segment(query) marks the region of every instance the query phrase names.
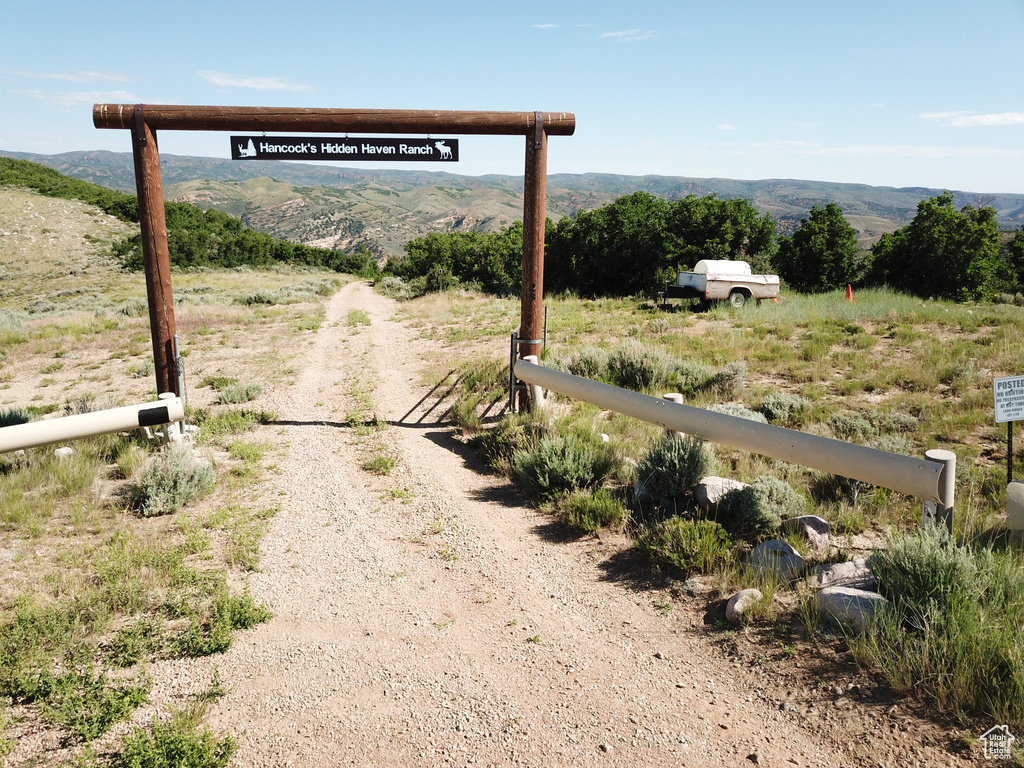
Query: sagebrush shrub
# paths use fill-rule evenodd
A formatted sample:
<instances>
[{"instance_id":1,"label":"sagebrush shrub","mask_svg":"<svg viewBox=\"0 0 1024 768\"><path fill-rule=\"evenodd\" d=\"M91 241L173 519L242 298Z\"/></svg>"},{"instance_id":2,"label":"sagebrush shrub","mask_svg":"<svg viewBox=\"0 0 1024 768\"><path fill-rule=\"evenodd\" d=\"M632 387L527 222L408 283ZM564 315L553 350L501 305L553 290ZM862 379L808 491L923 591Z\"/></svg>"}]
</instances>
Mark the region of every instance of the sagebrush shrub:
<instances>
[{"instance_id":1,"label":"sagebrush shrub","mask_svg":"<svg viewBox=\"0 0 1024 768\"><path fill-rule=\"evenodd\" d=\"M549 434L541 436L533 447L517 451L513 457L512 464L513 476L525 493L535 498L549 499L570 491L597 485L616 469L617 459L614 451L608 444L600 442L595 436L588 436L575 432L564 434Z\"/></svg>"},{"instance_id":2,"label":"sagebrush shrub","mask_svg":"<svg viewBox=\"0 0 1024 768\"><path fill-rule=\"evenodd\" d=\"M631 390L644 390L664 384L669 381L679 362L661 348L646 346L634 340L626 340L609 353L607 366L609 379L614 385Z\"/></svg>"},{"instance_id":3,"label":"sagebrush shrub","mask_svg":"<svg viewBox=\"0 0 1024 768\"><path fill-rule=\"evenodd\" d=\"M910 455L913 450L913 444L909 439L900 435L894 435L893 434L880 436L869 441L869 446L875 449L897 454L906 455Z\"/></svg>"},{"instance_id":4,"label":"sagebrush shrub","mask_svg":"<svg viewBox=\"0 0 1024 768\"><path fill-rule=\"evenodd\" d=\"M715 462L713 454L701 439L692 436L680 437L665 434L652 446L639 462L636 470L637 478L644 488L656 497L667 499L678 499L693 489L702 477L715 473Z\"/></svg>"},{"instance_id":5,"label":"sagebrush shrub","mask_svg":"<svg viewBox=\"0 0 1024 768\"><path fill-rule=\"evenodd\" d=\"M117 401L108 396L99 397L91 392L68 399L64 404L63 409L65 416L85 414L114 408L120 405Z\"/></svg>"},{"instance_id":6,"label":"sagebrush shrub","mask_svg":"<svg viewBox=\"0 0 1024 768\"><path fill-rule=\"evenodd\" d=\"M680 361L673 375L671 382L676 391L687 397L691 397L701 392L706 391L711 388L715 379L715 373L711 367L705 364L693 361Z\"/></svg>"},{"instance_id":7,"label":"sagebrush shrub","mask_svg":"<svg viewBox=\"0 0 1024 768\"><path fill-rule=\"evenodd\" d=\"M125 493L129 507L144 517L149 517L173 513L208 491L215 484L215 473L209 462L197 459L188 447L172 444L166 451L154 457L127 485Z\"/></svg>"},{"instance_id":8,"label":"sagebrush shrub","mask_svg":"<svg viewBox=\"0 0 1024 768\"><path fill-rule=\"evenodd\" d=\"M787 427L795 427L803 424L812 407L812 402L808 399L799 395L780 392L772 392L765 396L757 410L772 424Z\"/></svg>"},{"instance_id":9,"label":"sagebrush shrub","mask_svg":"<svg viewBox=\"0 0 1024 768\"><path fill-rule=\"evenodd\" d=\"M0 409L0 427L10 426L29 422L32 418L32 414L28 410L15 406L8 408Z\"/></svg>"},{"instance_id":10,"label":"sagebrush shrub","mask_svg":"<svg viewBox=\"0 0 1024 768\"><path fill-rule=\"evenodd\" d=\"M709 384L711 389L720 397L726 399L732 399L738 396L746 382L748 369L746 362L741 360L727 364L714 374Z\"/></svg>"},{"instance_id":11,"label":"sagebrush shrub","mask_svg":"<svg viewBox=\"0 0 1024 768\"><path fill-rule=\"evenodd\" d=\"M756 479L748 486L730 491L724 495L718 505L717 518L727 530L735 536L750 541L754 541L773 537L778 533L783 519L803 514L807 507L803 497L782 480L769 476L763 476Z\"/></svg>"},{"instance_id":12,"label":"sagebrush shrub","mask_svg":"<svg viewBox=\"0 0 1024 768\"><path fill-rule=\"evenodd\" d=\"M733 543L729 534L718 522L707 520L694 520L673 516L643 531L636 543L639 550L656 566L673 566L687 573L708 573L730 561Z\"/></svg>"},{"instance_id":13,"label":"sagebrush shrub","mask_svg":"<svg viewBox=\"0 0 1024 768\"><path fill-rule=\"evenodd\" d=\"M957 543L942 526L930 526L915 534L891 539L885 548L877 551L869 559L869 565L882 594L921 609L929 603L936 603L941 607L949 604L956 594L974 594L977 587L976 578L978 571L976 556L970 549Z\"/></svg>"},{"instance_id":14,"label":"sagebrush shrub","mask_svg":"<svg viewBox=\"0 0 1024 768\"><path fill-rule=\"evenodd\" d=\"M237 404L252 401L262 392L262 385L255 383L242 384L237 382L232 382L219 390L217 397L217 403L222 404Z\"/></svg>"},{"instance_id":15,"label":"sagebrush shrub","mask_svg":"<svg viewBox=\"0 0 1024 768\"><path fill-rule=\"evenodd\" d=\"M843 441L864 444L868 439L878 436L878 430L869 420L858 414L846 414L836 413L829 420L829 426L836 438Z\"/></svg>"},{"instance_id":16,"label":"sagebrush shrub","mask_svg":"<svg viewBox=\"0 0 1024 768\"><path fill-rule=\"evenodd\" d=\"M910 414L899 412L890 412L888 413L875 413L869 414L869 419L872 425L876 428L878 432L883 434L913 432L920 426L920 420Z\"/></svg>"},{"instance_id":17,"label":"sagebrush shrub","mask_svg":"<svg viewBox=\"0 0 1024 768\"><path fill-rule=\"evenodd\" d=\"M608 365L610 353L606 350L596 346L584 346L572 351L567 357L560 358L555 361L555 368L563 370L573 375L596 380L605 380L609 378Z\"/></svg>"},{"instance_id":18,"label":"sagebrush shrub","mask_svg":"<svg viewBox=\"0 0 1024 768\"><path fill-rule=\"evenodd\" d=\"M767 423L766 418L761 413L752 410L738 403L714 404L707 409L713 412L720 413L760 423Z\"/></svg>"}]
</instances>

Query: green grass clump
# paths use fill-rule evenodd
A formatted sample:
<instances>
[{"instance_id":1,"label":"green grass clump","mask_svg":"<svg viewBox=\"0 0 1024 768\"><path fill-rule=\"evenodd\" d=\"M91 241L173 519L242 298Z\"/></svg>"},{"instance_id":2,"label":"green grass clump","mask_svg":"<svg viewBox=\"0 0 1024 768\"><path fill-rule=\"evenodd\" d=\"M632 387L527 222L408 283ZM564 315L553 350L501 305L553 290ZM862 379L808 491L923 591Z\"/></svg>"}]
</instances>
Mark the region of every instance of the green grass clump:
<instances>
[{"instance_id":1,"label":"green grass clump","mask_svg":"<svg viewBox=\"0 0 1024 768\"><path fill-rule=\"evenodd\" d=\"M199 386L202 387L210 387L216 391L220 391L229 386L238 383L237 378L222 376L207 376L202 379Z\"/></svg>"},{"instance_id":2,"label":"green grass clump","mask_svg":"<svg viewBox=\"0 0 1024 768\"><path fill-rule=\"evenodd\" d=\"M147 617L126 625L120 628L111 643L108 657L111 663L119 667L130 667L160 650L164 644L164 628L162 619L158 617Z\"/></svg>"},{"instance_id":3,"label":"green grass clump","mask_svg":"<svg viewBox=\"0 0 1024 768\"><path fill-rule=\"evenodd\" d=\"M1018 551L959 543L940 527L930 527L916 534L896 537L868 560L882 593L890 603L862 637L850 639L855 657L878 667L895 691L927 696L945 712L980 714L1018 730L1024 727L1024 641L1020 629L1024 624L1024 556Z\"/></svg>"},{"instance_id":4,"label":"green grass clump","mask_svg":"<svg viewBox=\"0 0 1024 768\"><path fill-rule=\"evenodd\" d=\"M65 727L81 740L90 742L107 732L111 726L128 718L138 707L147 702L151 681L147 678L120 684L111 684L105 673L94 674L91 668L51 677L46 696L41 710L44 718Z\"/></svg>"},{"instance_id":5,"label":"green grass clump","mask_svg":"<svg viewBox=\"0 0 1024 768\"><path fill-rule=\"evenodd\" d=\"M685 519L679 516L672 516L644 530L637 539L636 546L655 567L671 566L687 573L709 573L725 565L731 560L732 542L730 535L721 525L714 521Z\"/></svg>"},{"instance_id":6,"label":"green grass clump","mask_svg":"<svg viewBox=\"0 0 1024 768\"><path fill-rule=\"evenodd\" d=\"M718 519L732 535L752 542L770 538L778 534L783 519L804 514L806 507L806 500L783 480L769 476L757 477L749 486L728 491L719 502L717 513Z\"/></svg>"},{"instance_id":7,"label":"green grass clump","mask_svg":"<svg viewBox=\"0 0 1024 768\"><path fill-rule=\"evenodd\" d=\"M270 423L277 418L274 414L269 412L246 409L233 409L211 416L201 412L194 413L195 419L200 428L199 439L200 444L221 444L227 436L240 434L248 431L257 425Z\"/></svg>"},{"instance_id":8,"label":"green grass clump","mask_svg":"<svg viewBox=\"0 0 1024 768\"><path fill-rule=\"evenodd\" d=\"M144 517L149 517L173 513L210 490L215 482L215 472L208 462L196 459L189 448L172 444L165 452L153 458L126 487L125 494L128 506Z\"/></svg>"},{"instance_id":9,"label":"green grass clump","mask_svg":"<svg viewBox=\"0 0 1024 768\"><path fill-rule=\"evenodd\" d=\"M482 361L474 361L463 365L459 370L457 381L451 388L450 392L455 393L455 400L448 412L449 417L454 425L463 430L464 435L476 435L484 428L483 418L497 406L499 402L507 400L508 394L508 363L503 359L489 359Z\"/></svg>"},{"instance_id":10,"label":"green grass clump","mask_svg":"<svg viewBox=\"0 0 1024 768\"><path fill-rule=\"evenodd\" d=\"M371 325L371 319L368 313L363 310L354 309L349 311L346 320L346 324L351 327L357 328L361 325Z\"/></svg>"},{"instance_id":11,"label":"green grass clump","mask_svg":"<svg viewBox=\"0 0 1024 768\"><path fill-rule=\"evenodd\" d=\"M477 451L485 465L491 469L511 477L513 461L516 454L533 446L546 431L544 425L538 422L533 414L509 414L492 428L484 431L471 438L470 442Z\"/></svg>"},{"instance_id":12,"label":"green grass clump","mask_svg":"<svg viewBox=\"0 0 1024 768\"><path fill-rule=\"evenodd\" d=\"M131 735L124 737L122 752L113 758L112 767L117 768L226 768L230 758L237 748L236 742L229 736L218 738L206 727L200 727L204 714L203 707L173 710L169 720L165 722L154 720L148 733L144 728L136 728Z\"/></svg>"},{"instance_id":13,"label":"green grass clump","mask_svg":"<svg viewBox=\"0 0 1024 768\"><path fill-rule=\"evenodd\" d=\"M604 528L621 525L627 516L627 509L614 495L610 489L600 488L592 492L585 490L575 490L562 499L559 505L566 522L573 527L589 533L596 533Z\"/></svg>"},{"instance_id":14,"label":"green grass clump","mask_svg":"<svg viewBox=\"0 0 1024 768\"><path fill-rule=\"evenodd\" d=\"M693 436L679 437L672 435L663 435L639 461L636 471L637 479L645 490L657 499L678 500L691 491L702 478L715 473L715 461L712 453L702 440Z\"/></svg>"},{"instance_id":15,"label":"green grass clump","mask_svg":"<svg viewBox=\"0 0 1024 768\"><path fill-rule=\"evenodd\" d=\"M189 625L170 645L173 654L185 657L201 657L225 652L232 646L234 630L247 629L270 620L273 615L265 606L257 604L247 591L237 595L230 595L225 585L221 584L207 613L197 613L193 615Z\"/></svg>"}]
</instances>

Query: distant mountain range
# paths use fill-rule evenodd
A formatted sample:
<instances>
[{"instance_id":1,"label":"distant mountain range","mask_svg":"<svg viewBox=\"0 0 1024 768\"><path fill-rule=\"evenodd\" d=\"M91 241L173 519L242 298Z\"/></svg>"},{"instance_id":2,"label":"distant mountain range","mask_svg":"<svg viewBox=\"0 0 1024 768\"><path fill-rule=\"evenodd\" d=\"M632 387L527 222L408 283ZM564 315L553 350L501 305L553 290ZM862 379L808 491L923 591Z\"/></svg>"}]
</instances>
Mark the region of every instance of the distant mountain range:
<instances>
[{"instance_id":1,"label":"distant mountain range","mask_svg":"<svg viewBox=\"0 0 1024 768\"><path fill-rule=\"evenodd\" d=\"M405 242L432 232L493 231L522 218L522 177L498 175L472 177L443 172L357 169L274 161L240 161L163 154L161 161L165 197L231 213L254 229L295 242L349 251L363 244L379 256L402 253ZM777 220L781 234L791 232L814 206L837 202L865 246L911 221L921 200L941 194L944 190L918 187L902 188L783 179L752 181L589 173L585 174L553 174L548 177L547 215L553 219L606 205L622 195L643 191L672 200L691 195L746 199L761 212L769 212ZM69 176L127 192L135 192L132 154L101 151L44 155L1 151L0 155L41 163ZM1024 195L974 193L954 190L957 206L992 206L1003 229L1015 229L1024 224Z\"/></svg>"}]
</instances>

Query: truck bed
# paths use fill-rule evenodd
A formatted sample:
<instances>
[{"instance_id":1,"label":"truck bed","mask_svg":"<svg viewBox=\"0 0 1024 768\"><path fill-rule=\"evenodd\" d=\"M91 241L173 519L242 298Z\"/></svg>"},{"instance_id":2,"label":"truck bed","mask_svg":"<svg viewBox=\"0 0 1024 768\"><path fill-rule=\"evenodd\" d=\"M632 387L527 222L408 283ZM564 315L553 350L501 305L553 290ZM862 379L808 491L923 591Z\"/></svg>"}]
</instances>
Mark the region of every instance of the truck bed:
<instances>
[{"instance_id":1,"label":"truck bed","mask_svg":"<svg viewBox=\"0 0 1024 768\"><path fill-rule=\"evenodd\" d=\"M675 284L668 285L666 295L670 298L699 298L707 300L726 300L734 290L745 291L751 299L768 299L777 297L779 292L779 279L777 275L727 274L710 274L694 272L679 272Z\"/></svg>"}]
</instances>

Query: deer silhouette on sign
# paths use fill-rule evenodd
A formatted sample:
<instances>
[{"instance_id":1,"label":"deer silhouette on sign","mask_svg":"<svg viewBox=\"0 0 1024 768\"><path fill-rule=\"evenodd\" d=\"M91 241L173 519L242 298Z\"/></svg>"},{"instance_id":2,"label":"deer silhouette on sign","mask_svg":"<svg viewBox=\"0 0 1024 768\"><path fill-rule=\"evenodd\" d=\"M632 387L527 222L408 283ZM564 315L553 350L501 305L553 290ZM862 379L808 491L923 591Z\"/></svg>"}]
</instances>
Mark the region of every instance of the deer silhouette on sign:
<instances>
[{"instance_id":1,"label":"deer silhouette on sign","mask_svg":"<svg viewBox=\"0 0 1024 768\"><path fill-rule=\"evenodd\" d=\"M256 157L256 149L251 138L245 148L240 143L238 146L238 152L240 157L243 158Z\"/></svg>"},{"instance_id":2,"label":"deer silhouette on sign","mask_svg":"<svg viewBox=\"0 0 1024 768\"><path fill-rule=\"evenodd\" d=\"M452 156L452 152L451 148L445 145L443 141L435 141L435 147L440 151L440 159L450 159Z\"/></svg>"}]
</instances>

